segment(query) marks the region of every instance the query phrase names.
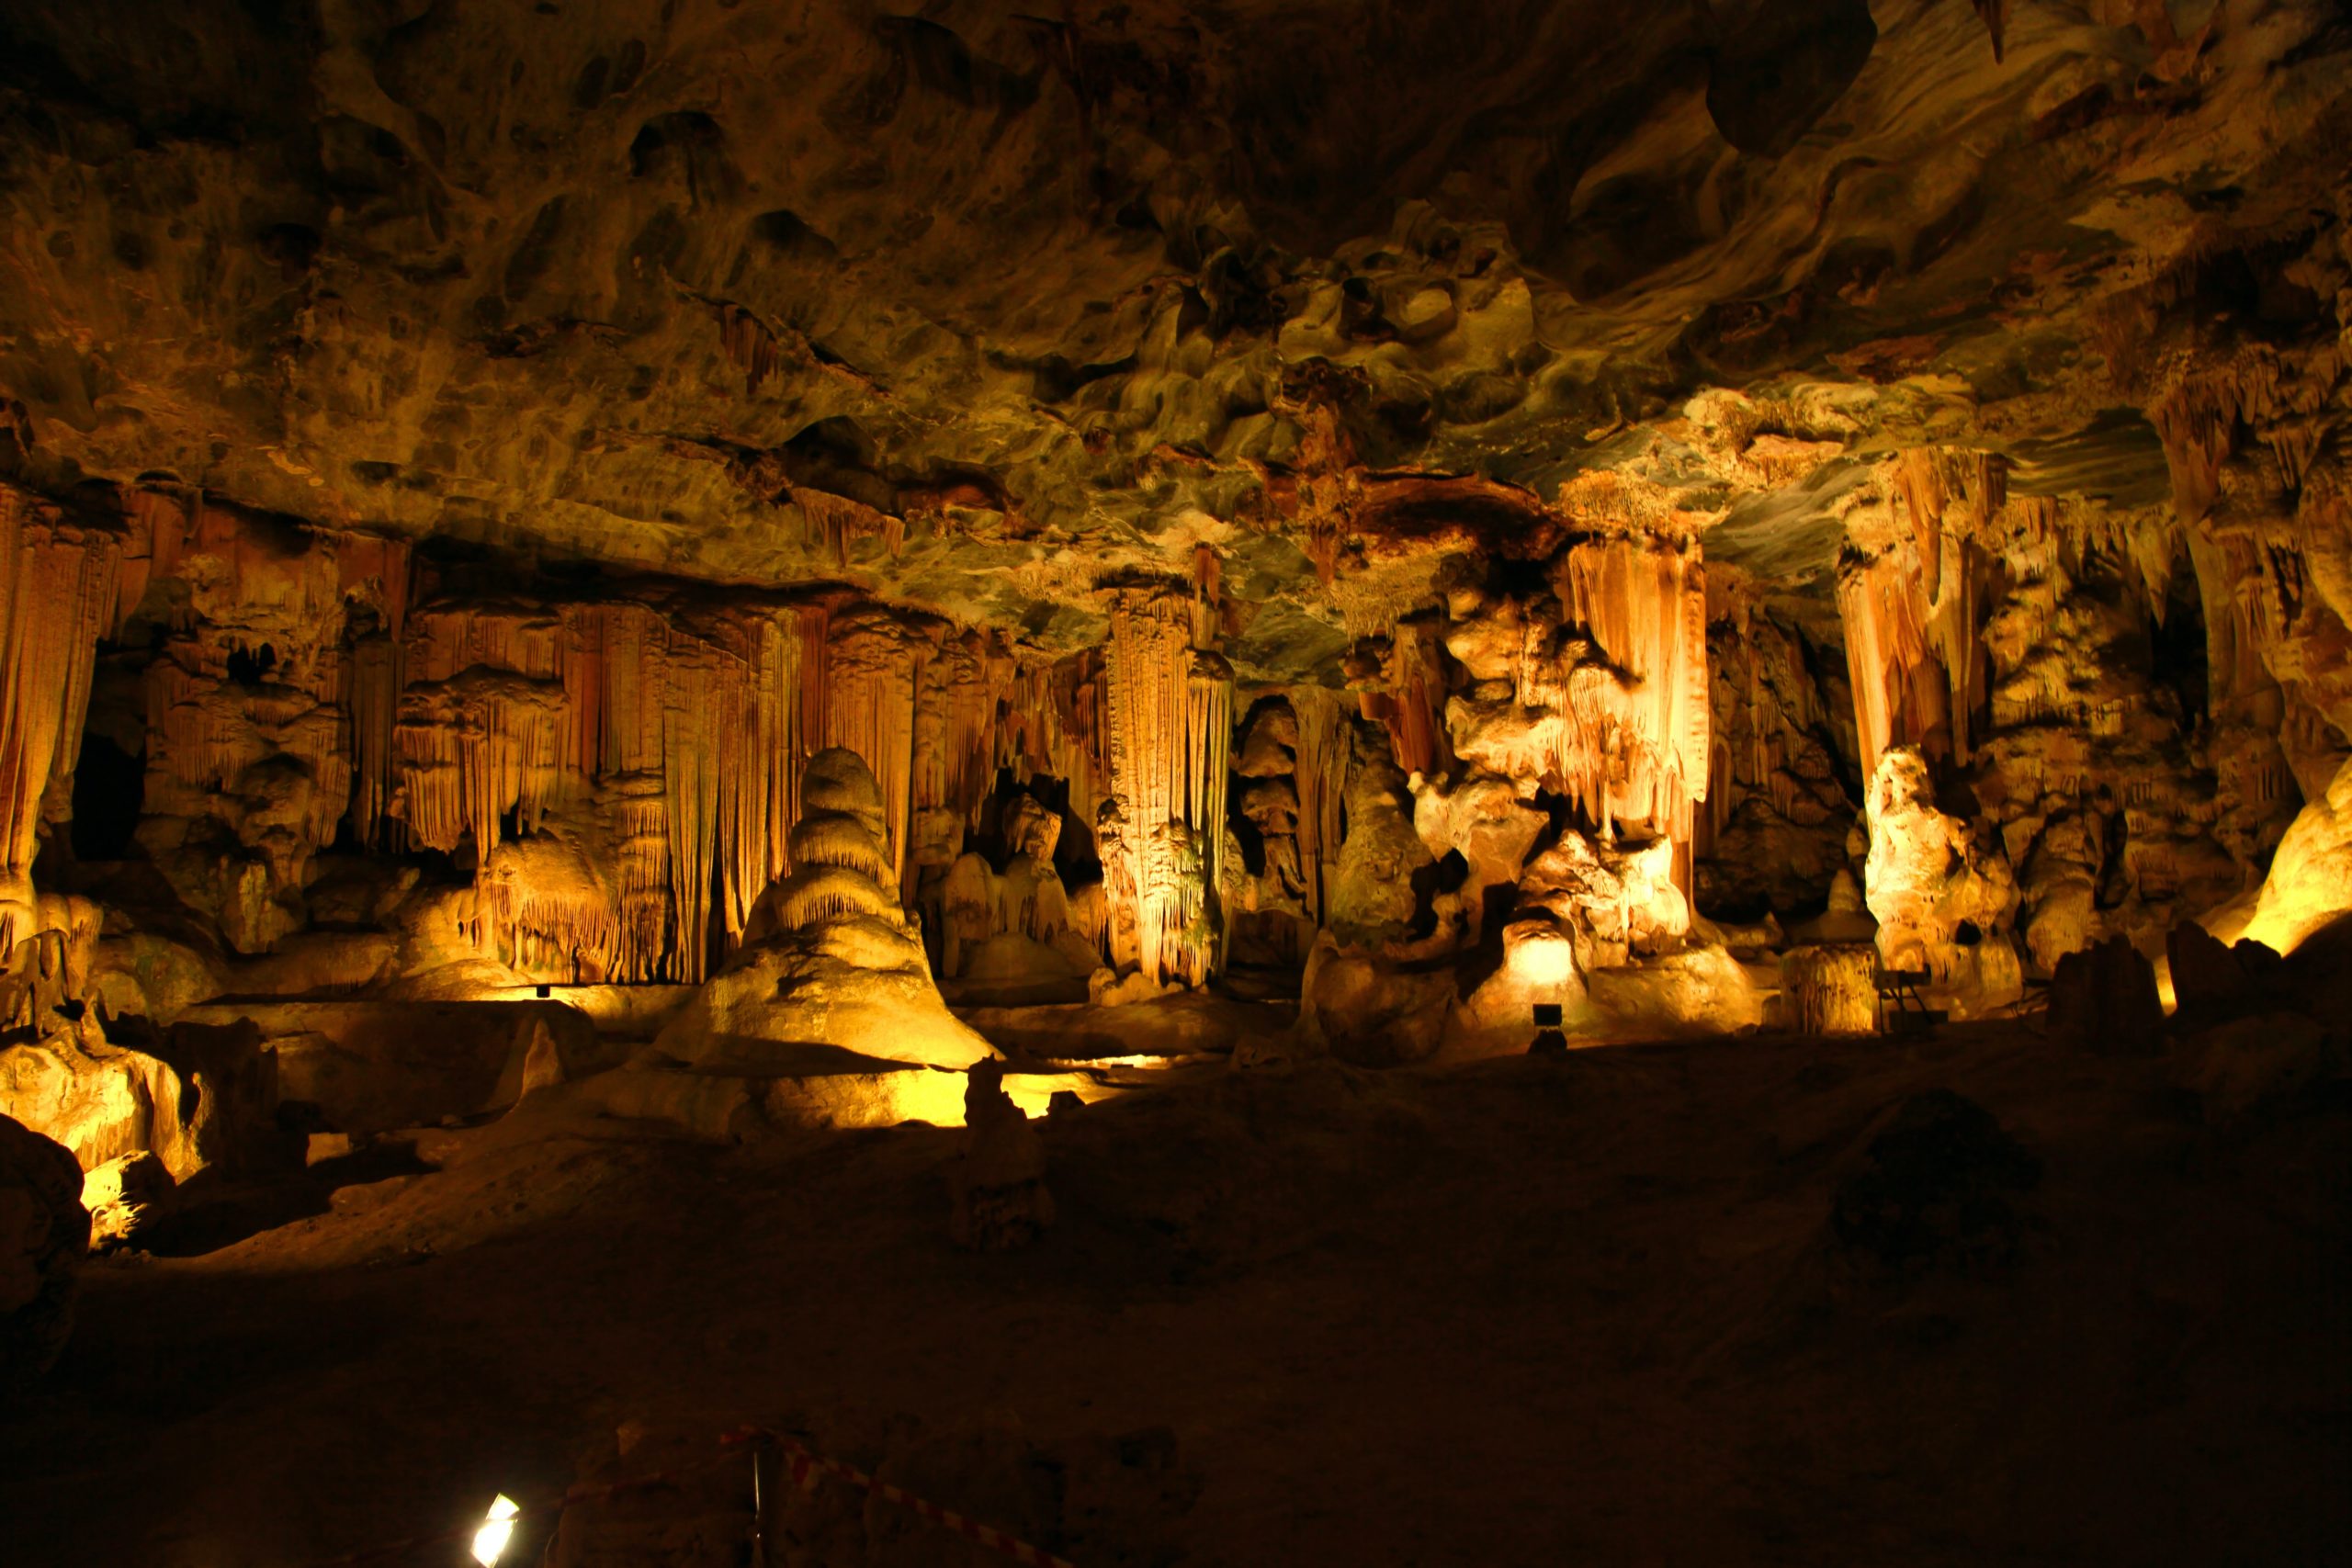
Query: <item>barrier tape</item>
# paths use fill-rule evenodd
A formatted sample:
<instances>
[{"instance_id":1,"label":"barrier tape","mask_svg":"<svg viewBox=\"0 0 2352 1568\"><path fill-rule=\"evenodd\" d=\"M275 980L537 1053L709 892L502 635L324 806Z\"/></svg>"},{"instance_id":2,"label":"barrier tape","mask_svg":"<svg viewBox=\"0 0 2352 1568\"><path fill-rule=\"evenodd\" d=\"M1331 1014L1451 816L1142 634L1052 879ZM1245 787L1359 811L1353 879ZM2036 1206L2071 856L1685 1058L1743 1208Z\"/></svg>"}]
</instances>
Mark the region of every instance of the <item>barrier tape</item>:
<instances>
[{"instance_id":1,"label":"barrier tape","mask_svg":"<svg viewBox=\"0 0 2352 1568\"><path fill-rule=\"evenodd\" d=\"M831 1475L958 1534L1027 1568L1076 1568L1075 1564L971 1517L933 1503L844 1462L815 1453L794 1436L768 1428L743 1427L719 1438L720 1451L708 1460L655 1473L593 1485L581 1484L518 1503L519 1517L553 1509L558 1515L576 1504L605 1500L624 1494L663 1486L726 1462L746 1445L775 1443L797 1488L812 1492L819 1475ZM424 1547L471 1541L480 1521L457 1529L317 1561L304 1568L349 1568L397 1559Z\"/></svg>"},{"instance_id":2,"label":"barrier tape","mask_svg":"<svg viewBox=\"0 0 2352 1568\"><path fill-rule=\"evenodd\" d=\"M762 1437L779 1444L795 1484L804 1491L812 1491L819 1474L831 1475L956 1532L1027 1568L1075 1568L1075 1564L1023 1541L1001 1530L920 1497L844 1462L816 1454L787 1434L763 1431L745 1435L743 1441Z\"/></svg>"},{"instance_id":3,"label":"barrier tape","mask_svg":"<svg viewBox=\"0 0 2352 1568\"><path fill-rule=\"evenodd\" d=\"M734 1456L724 1450L707 1460L652 1474L598 1484L575 1484L560 1493L548 1493L518 1502L518 1517L553 1510L559 1515L574 1504L605 1500L622 1494L663 1486L716 1467ZM482 1522L478 1520L459 1528L305 1563L304 1568L343 1568L393 1560L427 1546L471 1542Z\"/></svg>"}]
</instances>

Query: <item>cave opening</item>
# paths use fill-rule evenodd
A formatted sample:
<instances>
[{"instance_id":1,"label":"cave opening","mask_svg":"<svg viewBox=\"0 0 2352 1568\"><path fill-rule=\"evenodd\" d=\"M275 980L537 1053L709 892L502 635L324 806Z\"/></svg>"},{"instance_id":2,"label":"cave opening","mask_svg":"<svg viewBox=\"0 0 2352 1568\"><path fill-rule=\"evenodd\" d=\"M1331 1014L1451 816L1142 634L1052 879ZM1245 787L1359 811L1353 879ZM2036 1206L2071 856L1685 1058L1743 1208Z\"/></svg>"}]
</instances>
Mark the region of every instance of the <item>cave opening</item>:
<instances>
[{"instance_id":1,"label":"cave opening","mask_svg":"<svg viewBox=\"0 0 2352 1568\"><path fill-rule=\"evenodd\" d=\"M275 648L267 641L248 647L242 645L232 647L227 653L225 660L226 672L230 680L243 685L257 685L267 680L277 664L277 657Z\"/></svg>"},{"instance_id":2,"label":"cave opening","mask_svg":"<svg viewBox=\"0 0 2352 1568\"><path fill-rule=\"evenodd\" d=\"M2184 558L2177 563L2168 583L2161 617L2151 614L2149 624L2149 667L2152 680L2174 694L2185 721L2193 728L2203 725L2210 716L2211 673L2203 598L2195 575Z\"/></svg>"},{"instance_id":3,"label":"cave opening","mask_svg":"<svg viewBox=\"0 0 2352 1568\"><path fill-rule=\"evenodd\" d=\"M72 848L80 862L107 862L124 859L133 846L144 800L146 764L145 754L127 752L110 734L92 732L84 736L73 786Z\"/></svg>"}]
</instances>

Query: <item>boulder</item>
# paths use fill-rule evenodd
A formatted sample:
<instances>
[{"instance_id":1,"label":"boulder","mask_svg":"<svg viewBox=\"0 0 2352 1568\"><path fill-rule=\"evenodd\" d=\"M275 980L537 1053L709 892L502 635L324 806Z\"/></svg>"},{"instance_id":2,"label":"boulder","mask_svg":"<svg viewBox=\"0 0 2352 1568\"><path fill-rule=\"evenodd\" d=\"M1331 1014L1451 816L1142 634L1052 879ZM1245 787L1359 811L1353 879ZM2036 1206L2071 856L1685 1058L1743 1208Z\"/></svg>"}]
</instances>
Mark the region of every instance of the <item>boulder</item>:
<instances>
[{"instance_id":1,"label":"boulder","mask_svg":"<svg viewBox=\"0 0 2352 1568\"><path fill-rule=\"evenodd\" d=\"M1327 1053L1356 1066L1385 1066L1421 1061L1437 1053L1456 991L1451 965L1430 968L1402 966L1374 950L1342 946L1328 931L1317 939L1304 973L1298 1032L1301 1048L1308 1054Z\"/></svg>"},{"instance_id":2,"label":"boulder","mask_svg":"<svg viewBox=\"0 0 2352 1568\"><path fill-rule=\"evenodd\" d=\"M2264 944L2245 939L2227 946L2199 923L2185 920L2173 926L2166 934L2166 959L2177 1010L2192 1018L2216 1018L2258 1003L2263 984L2277 979L2280 957Z\"/></svg>"},{"instance_id":3,"label":"boulder","mask_svg":"<svg viewBox=\"0 0 2352 1568\"><path fill-rule=\"evenodd\" d=\"M1838 1185L1830 1218L1831 1238L1848 1257L1895 1273L1918 1273L1946 1267L1966 1274L1996 1271L2016 1260L2027 1224L2016 1202L2040 1183L2041 1162L2015 1140L1985 1108L1951 1090L1937 1089L1910 1096L1867 1147L1860 1167Z\"/></svg>"},{"instance_id":4,"label":"boulder","mask_svg":"<svg viewBox=\"0 0 2352 1568\"><path fill-rule=\"evenodd\" d=\"M93 1251L132 1243L160 1218L175 1185L169 1171L153 1153L143 1151L108 1160L88 1171L82 1183L81 1201L90 1217L90 1246Z\"/></svg>"},{"instance_id":5,"label":"boulder","mask_svg":"<svg viewBox=\"0 0 2352 1568\"><path fill-rule=\"evenodd\" d=\"M2238 1126L2289 1100L2327 1074L2341 1070L2345 1055L2341 1041L2312 1019L2299 1013L2272 1011L2239 1018L2200 1032L2177 1045L2166 1066L2168 1081L2199 1096L2206 1123L2221 1130Z\"/></svg>"},{"instance_id":6,"label":"boulder","mask_svg":"<svg viewBox=\"0 0 2352 1568\"><path fill-rule=\"evenodd\" d=\"M115 1043L87 1018L74 1027L0 1053L0 1111L66 1145L82 1166L92 1168L121 1156L152 1151L175 1181L208 1168L238 1169L266 1162L277 1149L277 1060L249 1021L217 1027L182 1022L164 1031L126 1035L138 1043ZM131 1021L118 1021L118 1032L127 1032Z\"/></svg>"},{"instance_id":7,"label":"boulder","mask_svg":"<svg viewBox=\"0 0 2352 1568\"><path fill-rule=\"evenodd\" d=\"M949 1168L952 1205L951 1235L958 1246L976 1251L1001 1251L1027 1245L1054 1222L1055 1204L1046 1183L1043 1146L1025 1115L1003 1090L1003 1066L993 1061L978 1064L967 1077L965 1096L966 1147Z\"/></svg>"},{"instance_id":8,"label":"boulder","mask_svg":"<svg viewBox=\"0 0 2352 1568\"><path fill-rule=\"evenodd\" d=\"M2052 1035L2095 1052L2107 1055L2154 1055L2161 1049L2165 1020L2152 964L2120 935L2062 957L2051 979L2048 1026Z\"/></svg>"},{"instance_id":9,"label":"boulder","mask_svg":"<svg viewBox=\"0 0 2352 1568\"><path fill-rule=\"evenodd\" d=\"M87 1246L90 1220L80 1201L84 1175L73 1154L62 1145L0 1114L0 1395L15 1392L49 1369L71 1333L79 1262Z\"/></svg>"}]
</instances>

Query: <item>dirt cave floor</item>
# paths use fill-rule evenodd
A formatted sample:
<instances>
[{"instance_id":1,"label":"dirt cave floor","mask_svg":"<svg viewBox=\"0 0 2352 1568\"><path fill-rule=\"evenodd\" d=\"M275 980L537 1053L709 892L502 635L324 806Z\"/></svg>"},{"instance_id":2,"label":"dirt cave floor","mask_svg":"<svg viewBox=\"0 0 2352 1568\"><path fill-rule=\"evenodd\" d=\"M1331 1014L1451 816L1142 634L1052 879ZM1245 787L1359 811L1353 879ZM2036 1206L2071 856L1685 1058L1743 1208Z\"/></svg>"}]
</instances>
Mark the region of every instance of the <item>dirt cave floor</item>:
<instances>
[{"instance_id":1,"label":"dirt cave floor","mask_svg":"<svg viewBox=\"0 0 2352 1568\"><path fill-rule=\"evenodd\" d=\"M975 1256L949 1245L944 1166L965 1134L920 1125L719 1147L632 1124L506 1120L419 1137L415 1171L342 1186L327 1209L200 1255L94 1263L74 1340L48 1381L0 1425L0 1510L7 1564L255 1568L306 1563L469 1524L496 1491L528 1496L688 1455L737 1422L773 1423L1096 1568L1118 1565L2352 1561L2352 1105L2331 1085L2249 1125L2213 1131L2150 1062L2085 1055L2015 1024L1951 1027L1923 1043L1744 1040L1604 1048L1431 1073L1224 1074L1064 1112L1042 1123L1059 1222L1030 1249ZM1834 1226L1906 1101L1950 1089L1988 1110L2022 1156L1970 1191L1928 1196L1908 1263ZM749 1478L711 1469L580 1512L548 1562L700 1564L747 1562ZM924 1524L826 1497L822 1482L769 1543L775 1562L1001 1562ZM447 1541L367 1561L455 1564L465 1550ZM546 1519L530 1515L512 1561L537 1562Z\"/></svg>"}]
</instances>

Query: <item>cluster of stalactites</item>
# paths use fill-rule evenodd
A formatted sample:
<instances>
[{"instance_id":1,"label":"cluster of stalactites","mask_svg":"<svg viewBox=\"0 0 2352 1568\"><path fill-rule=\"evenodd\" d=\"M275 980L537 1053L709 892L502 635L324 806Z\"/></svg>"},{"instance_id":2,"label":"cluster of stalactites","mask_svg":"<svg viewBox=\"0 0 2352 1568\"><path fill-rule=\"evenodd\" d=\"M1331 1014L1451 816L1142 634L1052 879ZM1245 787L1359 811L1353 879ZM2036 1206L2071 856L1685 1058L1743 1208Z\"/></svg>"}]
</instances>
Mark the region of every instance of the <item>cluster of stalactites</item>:
<instances>
[{"instance_id":1,"label":"cluster of stalactites","mask_svg":"<svg viewBox=\"0 0 2352 1568\"><path fill-rule=\"evenodd\" d=\"M707 961L714 896L727 937L740 937L757 897L787 868L787 834L797 815L796 772L808 730L808 696L825 688L805 678L810 644L821 653L829 622L821 610L763 607L687 627L646 604L596 604L542 608L496 604L433 607L412 617L392 741L399 772L398 809L414 843L447 851L469 840L479 858L483 944L499 953L567 953L571 968L617 981L698 978ZM534 874L562 869L553 851L501 853L509 825L533 845L560 818L559 840L599 843L611 877L566 877L543 895L527 886Z\"/></svg>"},{"instance_id":2,"label":"cluster of stalactites","mask_svg":"<svg viewBox=\"0 0 2352 1568\"><path fill-rule=\"evenodd\" d=\"M1573 623L1587 629L1607 673L1588 658L1567 673L1566 708L1573 722L1562 728L1555 768L1569 795L1603 818L1640 818L1682 844L1690 840L1693 803L1706 796L1712 746L1705 580L1697 545L1619 537L1577 544L1555 569L1555 592Z\"/></svg>"},{"instance_id":3,"label":"cluster of stalactites","mask_svg":"<svg viewBox=\"0 0 2352 1568\"><path fill-rule=\"evenodd\" d=\"M1010 678L993 739L994 766L1011 770L1018 783L1046 776L1068 783L1069 809L1083 822L1092 823L1109 792L1111 773L1104 656L1099 650L1086 650L1049 665L1023 666Z\"/></svg>"},{"instance_id":4,"label":"cluster of stalactites","mask_svg":"<svg viewBox=\"0 0 2352 1568\"><path fill-rule=\"evenodd\" d=\"M1132 901L1131 916L1114 910L1109 924L1112 962L1122 968L1130 960L1154 983L1203 984L1219 961L1211 910L1217 893L1230 774L1234 699L1230 671L1217 654L1194 647L1192 602L1178 594L1130 589L1114 595L1107 671L1109 792L1118 806L1100 847L1105 864L1106 897ZM1132 931L1133 953L1124 951Z\"/></svg>"},{"instance_id":5,"label":"cluster of stalactites","mask_svg":"<svg viewBox=\"0 0 2352 1568\"><path fill-rule=\"evenodd\" d=\"M1343 832L1344 800L1354 748L1343 694L1320 686L1295 686L1288 693L1297 734L1293 778L1297 799L1296 839L1304 897L1308 919L1319 927L1324 921L1329 883L1336 875Z\"/></svg>"},{"instance_id":6,"label":"cluster of stalactites","mask_svg":"<svg viewBox=\"0 0 2352 1568\"><path fill-rule=\"evenodd\" d=\"M1908 744L1965 761L1971 752L1971 719L1986 703L1986 668L1980 631L1992 589L1993 556L1986 544L2003 525L2007 502L2007 467L1996 455L1923 448L1903 454L1895 465L1894 488L1909 525L1908 537L1872 559L1848 564L1838 583L1863 770L1867 774L1890 747Z\"/></svg>"},{"instance_id":7,"label":"cluster of stalactites","mask_svg":"<svg viewBox=\"0 0 2352 1568\"><path fill-rule=\"evenodd\" d=\"M0 855L12 886L25 878L41 822L64 819L100 637L119 632L143 610L173 633L149 673L150 813L202 817L250 785L259 802L246 826L263 829L277 882L297 880L310 854L331 840L352 798L354 757L369 771L366 806L374 809L389 782L387 685L379 676L408 604L409 554L404 542L290 523L211 503L202 496L141 488L123 491L120 513L102 525L69 521L56 508L0 486L0 642L5 642L6 712L0 715L0 794L8 814ZM270 655L240 680L233 660L266 648Z\"/></svg>"},{"instance_id":8,"label":"cluster of stalactites","mask_svg":"<svg viewBox=\"0 0 2352 1568\"><path fill-rule=\"evenodd\" d=\"M481 900L483 944L499 953L571 953L571 968L620 981L699 978L711 951L743 939L763 893L801 865L792 846L803 812L801 762L822 748L839 747L864 760L879 795L869 831L880 863L858 871L872 889L835 887L842 865L819 862L795 913L876 912L879 895L897 908L915 877L913 823L927 813L975 819L998 765L999 717L1021 675L1001 647L974 634L952 637L876 608L824 604L740 607L686 617L641 603L535 606L483 604L427 608L413 616L394 747L401 758L401 810L416 841L445 849L470 840L488 877L500 859L506 827L598 841L615 872L604 890L618 911L611 919L574 918L588 891L544 899L501 892Z\"/></svg>"},{"instance_id":9,"label":"cluster of stalactites","mask_svg":"<svg viewBox=\"0 0 2352 1568\"><path fill-rule=\"evenodd\" d=\"M914 808L945 808L955 812L967 829L976 829L998 770L1000 721L1019 676L1019 667L1001 644L976 632L949 639L940 652L934 678L924 685L924 720L917 726Z\"/></svg>"},{"instance_id":10,"label":"cluster of stalactites","mask_svg":"<svg viewBox=\"0 0 2352 1568\"><path fill-rule=\"evenodd\" d=\"M73 525L9 488L0 489L0 950L32 927L30 875L42 820L60 820L71 807L66 787L76 762L99 637L118 615L121 543L113 534Z\"/></svg>"},{"instance_id":11,"label":"cluster of stalactites","mask_svg":"<svg viewBox=\"0 0 2352 1568\"><path fill-rule=\"evenodd\" d=\"M1828 719L1798 637L1755 604L1751 592L1730 581L1736 573L1710 575L1710 627L1733 656L1711 660L1712 754L1700 850L1727 828L1740 801L1761 794L1782 820L1795 818L1801 783L1792 771L1792 739L1818 730Z\"/></svg>"}]
</instances>

